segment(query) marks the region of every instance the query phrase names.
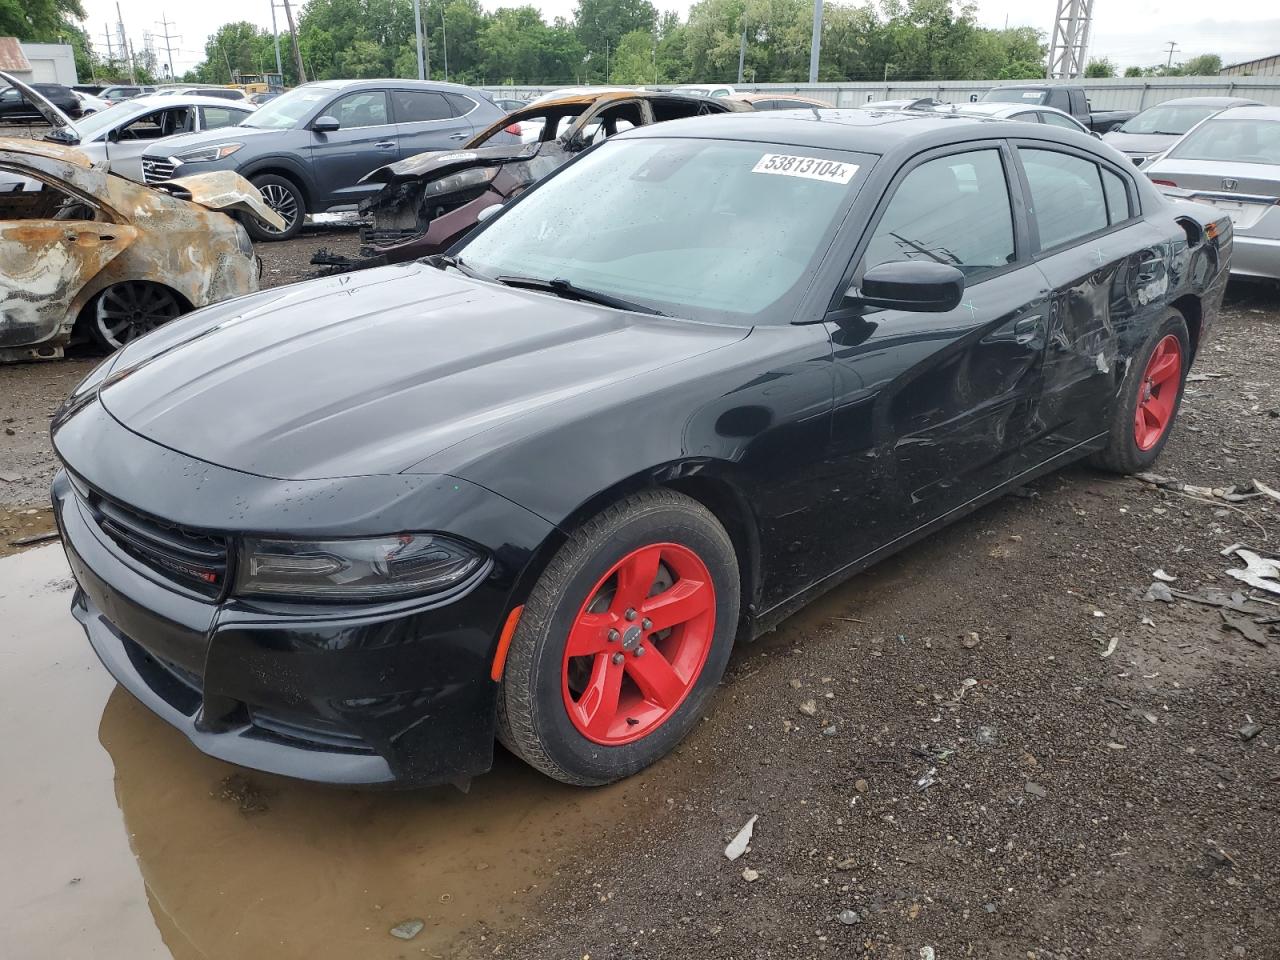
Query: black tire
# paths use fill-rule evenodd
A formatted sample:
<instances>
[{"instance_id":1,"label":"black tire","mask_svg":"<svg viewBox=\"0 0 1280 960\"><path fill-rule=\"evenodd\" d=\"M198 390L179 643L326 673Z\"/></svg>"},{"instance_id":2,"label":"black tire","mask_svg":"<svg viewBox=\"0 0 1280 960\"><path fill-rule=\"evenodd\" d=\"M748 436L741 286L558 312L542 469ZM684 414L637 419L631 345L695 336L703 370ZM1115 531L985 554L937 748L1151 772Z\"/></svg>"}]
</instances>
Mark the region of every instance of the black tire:
<instances>
[{"instance_id":1,"label":"black tire","mask_svg":"<svg viewBox=\"0 0 1280 960\"><path fill-rule=\"evenodd\" d=\"M288 179L274 174L263 174L252 178L251 182L262 193L264 202L283 217L286 221L286 230L278 231L263 224L255 218L247 215L243 217L245 229L255 241L267 242L291 239L299 233L304 223L307 210L304 196L298 186Z\"/></svg>"},{"instance_id":2,"label":"black tire","mask_svg":"<svg viewBox=\"0 0 1280 960\"><path fill-rule=\"evenodd\" d=\"M585 786L605 784L636 773L666 755L694 727L722 676L732 649L738 623L740 586L738 562L730 537L711 512L693 499L667 489L648 490L607 508L578 529L548 564L529 596L508 653L498 701L498 738L507 748L544 774L566 783ZM714 621L709 648L700 671L688 680L687 694L650 732L631 742L611 746L589 739L572 721L562 691L568 634L597 584L624 558L652 544L674 544L692 551L705 566L714 590Z\"/></svg>"},{"instance_id":3,"label":"black tire","mask_svg":"<svg viewBox=\"0 0 1280 960\"><path fill-rule=\"evenodd\" d=\"M95 297L82 321L93 341L100 347L108 351L118 350L130 342L186 312L185 306L176 293L166 287L146 281L132 280L114 284L106 288Z\"/></svg>"},{"instance_id":4,"label":"black tire","mask_svg":"<svg viewBox=\"0 0 1280 960\"><path fill-rule=\"evenodd\" d=\"M1178 312L1171 312L1153 332L1133 358L1125 375L1110 426L1107 446L1090 458L1093 465L1101 469L1122 474L1131 474L1146 471L1154 464L1172 432L1180 406L1191 357L1189 334L1184 318ZM1176 390L1171 413L1158 440L1146 449L1140 447L1135 432L1135 421L1140 401L1147 387L1146 374L1157 347L1169 336L1176 337L1180 348L1181 368L1175 384Z\"/></svg>"}]
</instances>

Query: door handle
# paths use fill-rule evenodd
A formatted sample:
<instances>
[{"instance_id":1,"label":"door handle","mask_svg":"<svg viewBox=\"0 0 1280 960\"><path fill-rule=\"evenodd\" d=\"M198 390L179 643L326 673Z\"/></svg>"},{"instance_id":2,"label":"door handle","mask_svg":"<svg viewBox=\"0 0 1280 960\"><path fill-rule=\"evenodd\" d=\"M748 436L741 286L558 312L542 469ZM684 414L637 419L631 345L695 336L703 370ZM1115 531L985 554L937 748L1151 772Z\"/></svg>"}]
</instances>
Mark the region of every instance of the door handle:
<instances>
[{"instance_id":1,"label":"door handle","mask_svg":"<svg viewBox=\"0 0 1280 960\"><path fill-rule=\"evenodd\" d=\"M1013 330L1016 342L1020 344L1029 343L1036 339L1041 331L1043 318L1040 314L1019 319L1014 325Z\"/></svg>"},{"instance_id":2,"label":"door handle","mask_svg":"<svg viewBox=\"0 0 1280 960\"><path fill-rule=\"evenodd\" d=\"M374 144L375 148L382 149L393 149L396 145L396 141L379 141Z\"/></svg>"},{"instance_id":3,"label":"door handle","mask_svg":"<svg viewBox=\"0 0 1280 960\"><path fill-rule=\"evenodd\" d=\"M453 140L460 140L465 139L468 135L465 133L458 133L449 136L448 139Z\"/></svg>"}]
</instances>

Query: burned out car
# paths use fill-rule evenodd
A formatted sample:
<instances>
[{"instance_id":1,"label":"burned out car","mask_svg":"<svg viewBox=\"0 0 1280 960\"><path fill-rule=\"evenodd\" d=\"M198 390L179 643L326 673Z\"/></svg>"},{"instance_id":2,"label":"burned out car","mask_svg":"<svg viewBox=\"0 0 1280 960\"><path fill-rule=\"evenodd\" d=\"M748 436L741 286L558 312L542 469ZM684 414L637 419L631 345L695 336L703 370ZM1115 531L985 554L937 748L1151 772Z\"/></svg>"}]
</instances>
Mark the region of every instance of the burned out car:
<instances>
[{"instance_id":1,"label":"burned out car","mask_svg":"<svg viewBox=\"0 0 1280 960\"><path fill-rule=\"evenodd\" d=\"M625 130L674 119L752 109L747 103L691 95L619 89L548 98L503 117L458 150L423 153L373 171L362 182L385 183L383 190L361 203L360 211L374 220L362 233L361 259L352 259L320 251L311 263L343 270L407 261L444 251L481 221L483 211L510 200L591 145ZM506 143L513 136L520 136L524 142Z\"/></svg>"},{"instance_id":2,"label":"burned out car","mask_svg":"<svg viewBox=\"0 0 1280 960\"><path fill-rule=\"evenodd\" d=\"M236 174L224 172L191 177L148 188L111 174L74 148L26 139L0 139L0 361L57 358L73 337L91 339L108 349L117 349L138 336L190 310L257 290L260 269L244 227L221 211L253 215L275 226L281 222L253 187Z\"/></svg>"}]
</instances>

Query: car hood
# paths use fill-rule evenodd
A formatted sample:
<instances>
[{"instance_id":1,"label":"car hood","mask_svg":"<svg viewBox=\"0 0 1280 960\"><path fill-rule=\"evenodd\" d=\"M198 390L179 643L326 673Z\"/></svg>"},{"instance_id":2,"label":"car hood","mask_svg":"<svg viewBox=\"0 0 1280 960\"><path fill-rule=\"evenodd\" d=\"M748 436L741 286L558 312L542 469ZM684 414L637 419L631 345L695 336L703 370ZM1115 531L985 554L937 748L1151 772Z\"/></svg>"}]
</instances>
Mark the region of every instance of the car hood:
<instances>
[{"instance_id":1,"label":"car hood","mask_svg":"<svg viewBox=\"0 0 1280 960\"><path fill-rule=\"evenodd\" d=\"M750 330L632 314L474 280L416 262L332 277L268 291L215 306L175 321L125 349L98 390L103 406L127 428L162 445L204 461L256 475L292 480L394 474L480 433L553 404L580 402L595 391L637 390L637 377L738 341Z\"/></svg>"},{"instance_id":2,"label":"car hood","mask_svg":"<svg viewBox=\"0 0 1280 960\"><path fill-rule=\"evenodd\" d=\"M454 151L437 151L421 153L403 160L377 168L365 176L360 183L396 183L411 180L429 180L460 169L480 166L497 165L514 160L529 160L539 152L540 143L524 144L506 144Z\"/></svg>"},{"instance_id":3,"label":"car hood","mask_svg":"<svg viewBox=\"0 0 1280 960\"><path fill-rule=\"evenodd\" d=\"M145 151L145 156L166 158L179 155L201 146L234 142L241 142L264 135L277 135L285 131L273 129L263 129L240 126L231 126L205 131L175 135L161 139L153 146Z\"/></svg>"},{"instance_id":4,"label":"car hood","mask_svg":"<svg viewBox=\"0 0 1280 960\"><path fill-rule=\"evenodd\" d=\"M1132 134L1119 131L1112 131L1103 136L1103 141L1125 153L1151 155L1162 152L1179 139L1179 135L1165 134Z\"/></svg>"},{"instance_id":5,"label":"car hood","mask_svg":"<svg viewBox=\"0 0 1280 960\"><path fill-rule=\"evenodd\" d=\"M38 111L53 130L59 134L59 141L63 143L73 143L78 141L74 125L68 116L50 101L33 88L7 73L0 72L0 79L17 89L28 103Z\"/></svg>"}]
</instances>

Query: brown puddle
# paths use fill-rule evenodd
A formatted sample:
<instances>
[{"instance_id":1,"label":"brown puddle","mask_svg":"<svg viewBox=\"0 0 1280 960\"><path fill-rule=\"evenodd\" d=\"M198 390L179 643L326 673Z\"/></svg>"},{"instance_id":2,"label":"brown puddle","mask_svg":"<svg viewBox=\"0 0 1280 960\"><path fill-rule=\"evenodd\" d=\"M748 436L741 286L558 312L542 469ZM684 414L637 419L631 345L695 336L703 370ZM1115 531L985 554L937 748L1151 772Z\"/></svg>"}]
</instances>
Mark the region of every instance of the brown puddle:
<instances>
[{"instance_id":1,"label":"brown puddle","mask_svg":"<svg viewBox=\"0 0 1280 960\"><path fill-rule=\"evenodd\" d=\"M72 588L57 544L0 560L0 847L6 863L25 866L0 872L0 944L6 957L176 958L186 960L449 956L485 953L483 933L517 921L556 870L626 806L640 805L647 777L592 792L563 787L500 754L495 772L477 779L467 796L450 787L410 792L360 792L315 786L244 771L206 757L110 681L67 611ZM406 919L425 920L425 930L407 943L389 936L389 928Z\"/></svg>"},{"instance_id":2,"label":"brown puddle","mask_svg":"<svg viewBox=\"0 0 1280 960\"><path fill-rule=\"evenodd\" d=\"M42 538L48 534L55 534L57 529L50 506L31 506L13 507L0 505L0 558L34 548L38 543L49 542Z\"/></svg>"}]
</instances>

